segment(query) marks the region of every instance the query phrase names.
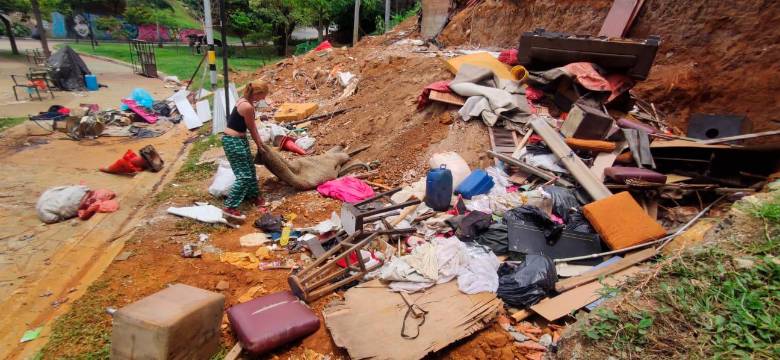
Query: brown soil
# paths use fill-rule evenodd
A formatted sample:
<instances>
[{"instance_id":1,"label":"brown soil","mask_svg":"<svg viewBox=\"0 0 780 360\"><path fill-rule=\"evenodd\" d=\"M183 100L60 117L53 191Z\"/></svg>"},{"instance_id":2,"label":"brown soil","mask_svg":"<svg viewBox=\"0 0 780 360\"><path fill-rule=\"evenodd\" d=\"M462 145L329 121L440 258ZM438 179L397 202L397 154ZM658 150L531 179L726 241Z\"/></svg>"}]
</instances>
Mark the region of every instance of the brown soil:
<instances>
[{"instance_id":1,"label":"brown soil","mask_svg":"<svg viewBox=\"0 0 780 360\"><path fill-rule=\"evenodd\" d=\"M653 35L660 35L662 42L648 80L638 84L634 91L639 97L654 102L673 124L685 129L689 116L695 112L746 114L753 124L754 131L764 131L778 128L777 114L780 108L780 29L775 25L780 19L780 7L776 2L767 0L688 2L669 0L646 0L628 36L641 39ZM505 48L516 47L521 33L537 28L581 34L597 35L613 1L603 0L575 1L556 0L504 1L487 0L456 14L438 39L447 46L461 46ZM774 138L764 138L762 142L771 143Z\"/></svg>"}]
</instances>

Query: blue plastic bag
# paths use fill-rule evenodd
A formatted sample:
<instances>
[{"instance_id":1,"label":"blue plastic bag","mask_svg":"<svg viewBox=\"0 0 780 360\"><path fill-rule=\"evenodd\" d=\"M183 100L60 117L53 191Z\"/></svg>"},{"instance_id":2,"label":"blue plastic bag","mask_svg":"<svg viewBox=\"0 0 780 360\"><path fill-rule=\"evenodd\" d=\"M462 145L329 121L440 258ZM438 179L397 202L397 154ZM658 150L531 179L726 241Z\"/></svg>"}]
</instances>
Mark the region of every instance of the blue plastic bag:
<instances>
[{"instance_id":1,"label":"blue plastic bag","mask_svg":"<svg viewBox=\"0 0 780 360\"><path fill-rule=\"evenodd\" d=\"M154 100L149 92L142 88L135 88L131 93L129 98L135 101L139 105L151 109L153 104ZM120 110L124 111L128 110L127 104L120 104Z\"/></svg>"}]
</instances>

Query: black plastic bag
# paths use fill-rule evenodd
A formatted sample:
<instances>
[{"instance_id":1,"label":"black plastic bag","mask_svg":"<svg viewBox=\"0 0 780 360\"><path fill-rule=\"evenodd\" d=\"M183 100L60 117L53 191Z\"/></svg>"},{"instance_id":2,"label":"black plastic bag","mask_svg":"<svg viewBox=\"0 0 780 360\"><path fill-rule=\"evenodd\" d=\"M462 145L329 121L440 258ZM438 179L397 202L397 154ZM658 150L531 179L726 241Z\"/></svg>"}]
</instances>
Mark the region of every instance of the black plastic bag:
<instances>
[{"instance_id":1,"label":"black plastic bag","mask_svg":"<svg viewBox=\"0 0 780 360\"><path fill-rule=\"evenodd\" d=\"M254 227L258 228L267 233L276 232L281 232L283 225L283 220L281 216L273 215L266 213L263 215L254 222Z\"/></svg>"},{"instance_id":2,"label":"black plastic bag","mask_svg":"<svg viewBox=\"0 0 780 360\"><path fill-rule=\"evenodd\" d=\"M572 190L566 188L555 186L546 186L542 189L551 195L553 202L553 206L552 210L554 214L560 217L568 224L569 220L568 216L571 208L580 209L580 204Z\"/></svg>"},{"instance_id":3,"label":"black plastic bag","mask_svg":"<svg viewBox=\"0 0 780 360\"><path fill-rule=\"evenodd\" d=\"M554 289L557 279L557 275L554 262L551 258L543 255L526 255L525 261L518 265L507 263L502 264L498 269L499 281L499 286L497 292L497 296L509 305L518 308L526 308L535 304L548 295Z\"/></svg>"},{"instance_id":4,"label":"black plastic bag","mask_svg":"<svg viewBox=\"0 0 780 360\"><path fill-rule=\"evenodd\" d=\"M497 255L505 255L509 252L508 243L508 228L506 224L502 222L498 222L492 224L483 232L476 236L475 241L477 243L489 247Z\"/></svg>"},{"instance_id":5,"label":"black plastic bag","mask_svg":"<svg viewBox=\"0 0 780 360\"><path fill-rule=\"evenodd\" d=\"M588 220L584 216L579 210L570 210L568 213L565 229L579 232L586 233L594 234L595 232Z\"/></svg>"},{"instance_id":6,"label":"black plastic bag","mask_svg":"<svg viewBox=\"0 0 780 360\"><path fill-rule=\"evenodd\" d=\"M169 117L171 113L171 110L167 103L162 101L157 101L159 102L155 102L152 106L152 109L155 114L166 117Z\"/></svg>"},{"instance_id":7,"label":"black plastic bag","mask_svg":"<svg viewBox=\"0 0 780 360\"><path fill-rule=\"evenodd\" d=\"M446 221L455 230L455 234L462 242L470 242L475 240L475 238L488 229L492 222L492 215L477 211L471 211L468 215L462 216L456 216Z\"/></svg>"}]
</instances>

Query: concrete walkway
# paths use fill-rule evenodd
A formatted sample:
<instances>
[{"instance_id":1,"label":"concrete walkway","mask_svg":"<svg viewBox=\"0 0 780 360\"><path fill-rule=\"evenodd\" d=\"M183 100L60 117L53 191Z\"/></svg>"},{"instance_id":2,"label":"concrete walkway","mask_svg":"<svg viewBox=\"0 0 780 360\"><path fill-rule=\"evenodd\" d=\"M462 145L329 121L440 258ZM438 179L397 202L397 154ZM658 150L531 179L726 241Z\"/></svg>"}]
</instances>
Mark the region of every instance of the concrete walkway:
<instances>
[{"instance_id":1,"label":"concrete walkway","mask_svg":"<svg viewBox=\"0 0 780 360\"><path fill-rule=\"evenodd\" d=\"M23 55L17 57L3 56L0 62L0 117L16 117L33 115L46 110L52 105L56 104L71 108L76 107L80 104L100 104L102 109L119 107L121 98L128 96L134 88L139 87L146 89L157 99L168 96L172 90L164 87L162 82L157 79L144 77L133 73L130 67L86 56L82 57L90 71L95 74L100 84L108 85L108 88L102 88L94 92L64 92L60 91L54 92L54 99L47 93L42 93L43 101L38 101L36 96L33 101L24 93L24 89L18 89L20 101L15 100L12 89L13 84L10 75L24 75L28 68L27 58ZM25 49L41 48L39 41L21 40L16 43L23 54ZM4 38L0 43L0 51L5 49L10 55L10 44ZM53 44L49 44L53 51Z\"/></svg>"}]
</instances>

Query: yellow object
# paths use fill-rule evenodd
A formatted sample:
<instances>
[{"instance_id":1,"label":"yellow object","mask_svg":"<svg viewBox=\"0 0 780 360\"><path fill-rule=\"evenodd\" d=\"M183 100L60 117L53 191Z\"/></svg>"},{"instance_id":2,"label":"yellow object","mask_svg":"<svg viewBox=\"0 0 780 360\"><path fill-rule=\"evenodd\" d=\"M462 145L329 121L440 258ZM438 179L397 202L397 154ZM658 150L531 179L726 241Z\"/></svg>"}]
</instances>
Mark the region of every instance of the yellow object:
<instances>
[{"instance_id":1,"label":"yellow object","mask_svg":"<svg viewBox=\"0 0 780 360\"><path fill-rule=\"evenodd\" d=\"M271 259L271 252L270 248L266 247L261 247L256 250L255 254L258 259L263 260L267 260Z\"/></svg>"},{"instance_id":2,"label":"yellow object","mask_svg":"<svg viewBox=\"0 0 780 360\"><path fill-rule=\"evenodd\" d=\"M243 294L237 299L238 303L243 303L251 300L255 298L258 293L262 293L258 295L261 295L268 292L261 284L257 286L252 287Z\"/></svg>"},{"instance_id":3,"label":"yellow object","mask_svg":"<svg viewBox=\"0 0 780 360\"><path fill-rule=\"evenodd\" d=\"M258 269L259 264L259 260L254 254L245 252L225 252L220 255L220 261L228 263L232 265L246 269Z\"/></svg>"},{"instance_id":4,"label":"yellow object","mask_svg":"<svg viewBox=\"0 0 780 360\"><path fill-rule=\"evenodd\" d=\"M289 226L285 226L282 230L282 231L280 239L280 244L281 246L285 246L289 243L289 239L291 231L291 229Z\"/></svg>"},{"instance_id":5,"label":"yellow object","mask_svg":"<svg viewBox=\"0 0 780 360\"><path fill-rule=\"evenodd\" d=\"M275 120L285 122L302 120L313 114L318 109L318 105L315 103L283 103L277 110L274 116Z\"/></svg>"},{"instance_id":6,"label":"yellow object","mask_svg":"<svg viewBox=\"0 0 780 360\"><path fill-rule=\"evenodd\" d=\"M510 66L501 62L487 52L475 53L456 57L446 61L445 62L448 68L453 74L457 74L460 68L464 64L469 64L475 66L492 70L496 76L502 79L513 80L517 80L510 70Z\"/></svg>"},{"instance_id":7,"label":"yellow object","mask_svg":"<svg viewBox=\"0 0 780 360\"><path fill-rule=\"evenodd\" d=\"M208 63L211 64L216 64L216 56L215 51L208 51Z\"/></svg>"},{"instance_id":8,"label":"yellow object","mask_svg":"<svg viewBox=\"0 0 780 360\"><path fill-rule=\"evenodd\" d=\"M515 78L520 81L525 81L528 76L528 71L521 65L517 65L513 67L512 67L510 71Z\"/></svg>"}]
</instances>

